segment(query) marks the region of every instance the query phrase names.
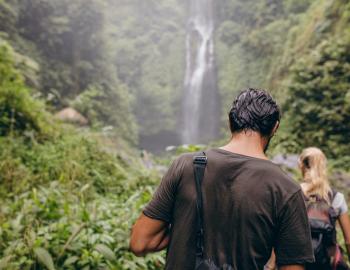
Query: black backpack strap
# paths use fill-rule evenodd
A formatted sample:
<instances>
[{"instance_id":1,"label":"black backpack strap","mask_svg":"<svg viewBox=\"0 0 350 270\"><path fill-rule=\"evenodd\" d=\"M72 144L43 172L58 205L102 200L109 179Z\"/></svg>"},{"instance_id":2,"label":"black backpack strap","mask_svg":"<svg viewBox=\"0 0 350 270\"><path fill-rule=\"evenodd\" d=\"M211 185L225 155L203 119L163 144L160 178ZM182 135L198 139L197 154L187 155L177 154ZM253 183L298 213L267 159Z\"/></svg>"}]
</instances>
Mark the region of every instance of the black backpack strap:
<instances>
[{"instance_id":1,"label":"black backpack strap","mask_svg":"<svg viewBox=\"0 0 350 270\"><path fill-rule=\"evenodd\" d=\"M337 190L332 188L331 191L331 195L333 195L329 198L331 199L331 204L332 204L338 192Z\"/></svg>"},{"instance_id":2,"label":"black backpack strap","mask_svg":"<svg viewBox=\"0 0 350 270\"><path fill-rule=\"evenodd\" d=\"M196 255L199 257L203 257L204 251L204 240L203 217L203 203L202 192L201 187L204 176L205 169L207 164L207 157L203 151L203 155L195 156L193 157L194 171L195 183L197 196L196 201Z\"/></svg>"},{"instance_id":3,"label":"black backpack strap","mask_svg":"<svg viewBox=\"0 0 350 270\"><path fill-rule=\"evenodd\" d=\"M338 213L336 211L333 207L333 203L338 192L334 189L332 187L331 192L329 199L330 197L330 206L329 213L332 220L333 225L335 226L336 221L339 217Z\"/></svg>"}]
</instances>

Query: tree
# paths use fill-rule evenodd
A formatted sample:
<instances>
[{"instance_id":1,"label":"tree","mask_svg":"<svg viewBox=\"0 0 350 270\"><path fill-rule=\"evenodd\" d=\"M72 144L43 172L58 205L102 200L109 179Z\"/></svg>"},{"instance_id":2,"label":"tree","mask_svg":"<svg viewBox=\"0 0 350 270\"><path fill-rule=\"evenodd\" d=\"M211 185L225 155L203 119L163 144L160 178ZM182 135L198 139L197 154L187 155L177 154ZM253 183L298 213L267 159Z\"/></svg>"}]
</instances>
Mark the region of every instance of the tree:
<instances>
[{"instance_id":1,"label":"tree","mask_svg":"<svg viewBox=\"0 0 350 270\"><path fill-rule=\"evenodd\" d=\"M183 87L185 60L185 4L175 0L149 1L127 0L129 1L109 1L110 8L108 13L109 29L111 43L114 53L113 59L117 70L118 78L121 82L127 85L135 99L133 109L138 123L141 136L153 136L163 132L177 132L181 99Z\"/></svg>"},{"instance_id":2,"label":"tree","mask_svg":"<svg viewBox=\"0 0 350 270\"><path fill-rule=\"evenodd\" d=\"M106 16L108 8L103 0L77 0L72 2L67 0L58 1L46 0L24 0L20 6L17 25L21 30L21 37L34 43L38 54L38 60L41 66L41 81L40 90L53 106L58 109L71 104L76 104L80 102L71 102L84 96L87 102L87 96L90 103L78 107L91 116L90 122L97 126L112 125L118 133L132 142L136 142L136 129L133 124L134 120L131 107L129 90L116 78L118 77L113 60L110 42L110 37L107 33L107 27ZM90 95L93 88L94 95ZM97 100L91 100L93 96Z\"/></svg>"},{"instance_id":3,"label":"tree","mask_svg":"<svg viewBox=\"0 0 350 270\"><path fill-rule=\"evenodd\" d=\"M292 142L285 141L285 145L293 145L294 151L299 151L303 148L309 146L316 146L322 148L330 158L342 158L346 156L350 158L349 150L350 120L350 32L346 36L328 40L319 45L316 50L310 57L300 60L295 69L289 88L289 96L285 106L288 126L287 131L287 139Z\"/></svg>"}]
</instances>

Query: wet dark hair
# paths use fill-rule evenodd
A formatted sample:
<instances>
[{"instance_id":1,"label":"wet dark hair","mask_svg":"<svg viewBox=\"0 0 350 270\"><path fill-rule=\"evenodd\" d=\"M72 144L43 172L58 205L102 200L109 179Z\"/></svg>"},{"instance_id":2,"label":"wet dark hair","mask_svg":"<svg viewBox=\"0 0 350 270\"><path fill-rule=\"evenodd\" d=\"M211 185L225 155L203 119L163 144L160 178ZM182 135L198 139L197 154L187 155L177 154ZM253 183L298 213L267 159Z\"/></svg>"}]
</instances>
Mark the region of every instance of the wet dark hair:
<instances>
[{"instance_id":1,"label":"wet dark hair","mask_svg":"<svg viewBox=\"0 0 350 270\"><path fill-rule=\"evenodd\" d=\"M231 109L229 113L230 128L232 133L235 133L243 131L250 130L258 132L265 137L270 136L277 122L280 121L281 113L279 107L270 94L265 90L249 88L241 92L234 101Z\"/></svg>"}]
</instances>

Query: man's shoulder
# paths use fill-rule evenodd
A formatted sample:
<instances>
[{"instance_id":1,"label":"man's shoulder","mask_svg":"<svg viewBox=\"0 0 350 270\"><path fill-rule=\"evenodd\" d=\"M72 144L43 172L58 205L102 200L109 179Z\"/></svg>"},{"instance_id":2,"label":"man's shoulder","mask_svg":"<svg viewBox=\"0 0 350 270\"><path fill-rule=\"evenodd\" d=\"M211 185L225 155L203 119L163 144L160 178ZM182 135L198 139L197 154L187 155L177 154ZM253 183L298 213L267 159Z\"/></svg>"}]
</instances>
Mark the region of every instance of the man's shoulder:
<instances>
[{"instance_id":1,"label":"man's shoulder","mask_svg":"<svg viewBox=\"0 0 350 270\"><path fill-rule=\"evenodd\" d=\"M179 163L192 163L194 156L199 155L199 153L190 152L188 153L183 153L179 155L175 158L174 162Z\"/></svg>"},{"instance_id":2,"label":"man's shoulder","mask_svg":"<svg viewBox=\"0 0 350 270\"><path fill-rule=\"evenodd\" d=\"M264 170L266 175L268 175L268 181L270 181L273 185L277 186L282 189L291 194L293 194L298 191L301 190L300 184L295 181L292 177L293 176L289 175L284 171L277 165L271 162L263 168L261 169Z\"/></svg>"},{"instance_id":3,"label":"man's shoulder","mask_svg":"<svg viewBox=\"0 0 350 270\"><path fill-rule=\"evenodd\" d=\"M251 167L259 173L265 175L269 176L271 179L275 179L290 184L300 186L296 184L291 175L287 174L281 167L269 160L262 160L260 161L255 161L250 164Z\"/></svg>"},{"instance_id":4,"label":"man's shoulder","mask_svg":"<svg viewBox=\"0 0 350 270\"><path fill-rule=\"evenodd\" d=\"M255 166L256 174L259 175L258 181L264 186L265 191L268 190L274 199L275 202L278 202L277 213L279 213L291 200L297 196L302 196L301 185L297 182L289 175L285 172L277 165L271 162L266 164L263 166L261 165Z\"/></svg>"},{"instance_id":5,"label":"man's shoulder","mask_svg":"<svg viewBox=\"0 0 350 270\"><path fill-rule=\"evenodd\" d=\"M247 158L242 155L242 159L238 161L237 166L243 166L249 171L254 173L257 177L271 185L277 186L277 187L286 191L287 192L294 193L300 190L300 185L293 180L293 178L284 171L277 165L269 160L265 160L256 158ZM179 169L184 170L185 168L192 167L193 163L193 157L200 155L204 155L204 154L208 156L208 163L214 162L221 165L217 167L221 167L223 174L226 170L224 169L231 169L235 170L236 168L231 166L230 162L228 162L227 156L217 155L215 149L211 149L204 152L193 152L180 154L175 160L174 162Z\"/></svg>"},{"instance_id":6,"label":"man's shoulder","mask_svg":"<svg viewBox=\"0 0 350 270\"><path fill-rule=\"evenodd\" d=\"M276 198L279 203L279 211L284 208L284 206L288 204L297 194L302 195L300 183L297 182L277 165L273 163L270 164L273 164L265 169L269 169L269 176L266 180L266 184L270 186L271 191L273 191Z\"/></svg>"},{"instance_id":7,"label":"man's shoulder","mask_svg":"<svg viewBox=\"0 0 350 270\"><path fill-rule=\"evenodd\" d=\"M198 155L198 153L183 153L179 155L175 157L175 158L172 162L171 168L173 168L173 170L180 172L182 172L187 168L193 164L193 160L194 156Z\"/></svg>"},{"instance_id":8,"label":"man's shoulder","mask_svg":"<svg viewBox=\"0 0 350 270\"><path fill-rule=\"evenodd\" d=\"M256 177L256 181L261 181L267 188L281 196L280 198L282 201L287 200L294 194L301 190L300 184L296 182L293 178L284 171L277 165L270 161L264 160L254 160L247 164L249 170L253 171L253 173Z\"/></svg>"},{"instance_id":9,"label":"man's shoulder","mask_svg":"<svg viewBox=\"0 0 350 270\"><path fill-rule=\"evenodd\" d=\"M202 152L204 151L200 152L191 152L183 153L179 155L175 158L174 162L179 163L186 164L190 163L191 165L193 162L193 160L195 156L201 156L206 155L206 152Z\"/></svg>"}]
</instances>

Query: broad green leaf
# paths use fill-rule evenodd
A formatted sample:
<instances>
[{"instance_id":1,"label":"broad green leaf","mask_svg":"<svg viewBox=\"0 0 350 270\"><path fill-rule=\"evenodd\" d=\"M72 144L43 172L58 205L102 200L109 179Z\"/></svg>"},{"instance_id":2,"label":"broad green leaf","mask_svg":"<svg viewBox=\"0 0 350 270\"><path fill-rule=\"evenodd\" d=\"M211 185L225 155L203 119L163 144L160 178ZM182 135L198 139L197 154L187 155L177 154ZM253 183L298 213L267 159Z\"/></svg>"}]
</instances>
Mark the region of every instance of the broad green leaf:
<instances>
[{"instance_id":1,"label":"broad green leaf","mask_svg":"<svg viewBox=\"0 0 350 270\"><path fill-rule=\"evenodd\" d=\"M0 269L7 269L9 262L11 258L11 256L8 256L0 260Z\"/></svg>"},{"instance_id":2,"label":"broad green leaf","mask_svg":"<svg viewBox=\"0 0 350 270\"><path fill-rule=\"evenodd\" d=\"M37 258L39 261L41 263L46 266L47 269L51 270L55 270L55 269L52 257L49 252L45 249L41 248L38 248L34 249L34 252L37 257Z\"/></svg>"},{"instance_id":3,"label":"broad green leaf","mask_svg":"<svg viewBox=\"0 0 350 270\"><path fill-rule=\"evenodd\" d=\"M76 256L72 256L72 257L67 258L64 263L64 266L68 266L75 263L75 262L79 260L80 259Z\"/></svg>"},{"instance_id":4,"label":"broad green leaf","mask_svg":"<svg viewBox=\"0 0 350 270\"><path fill-rule=\"evenodd\" d=\"M106 259L111 261L115 260L115 255L113 251L107 246L102 244L99 244L95 246L95 250L96 250L102 254Z\"/></svg>"}]
</instances>

